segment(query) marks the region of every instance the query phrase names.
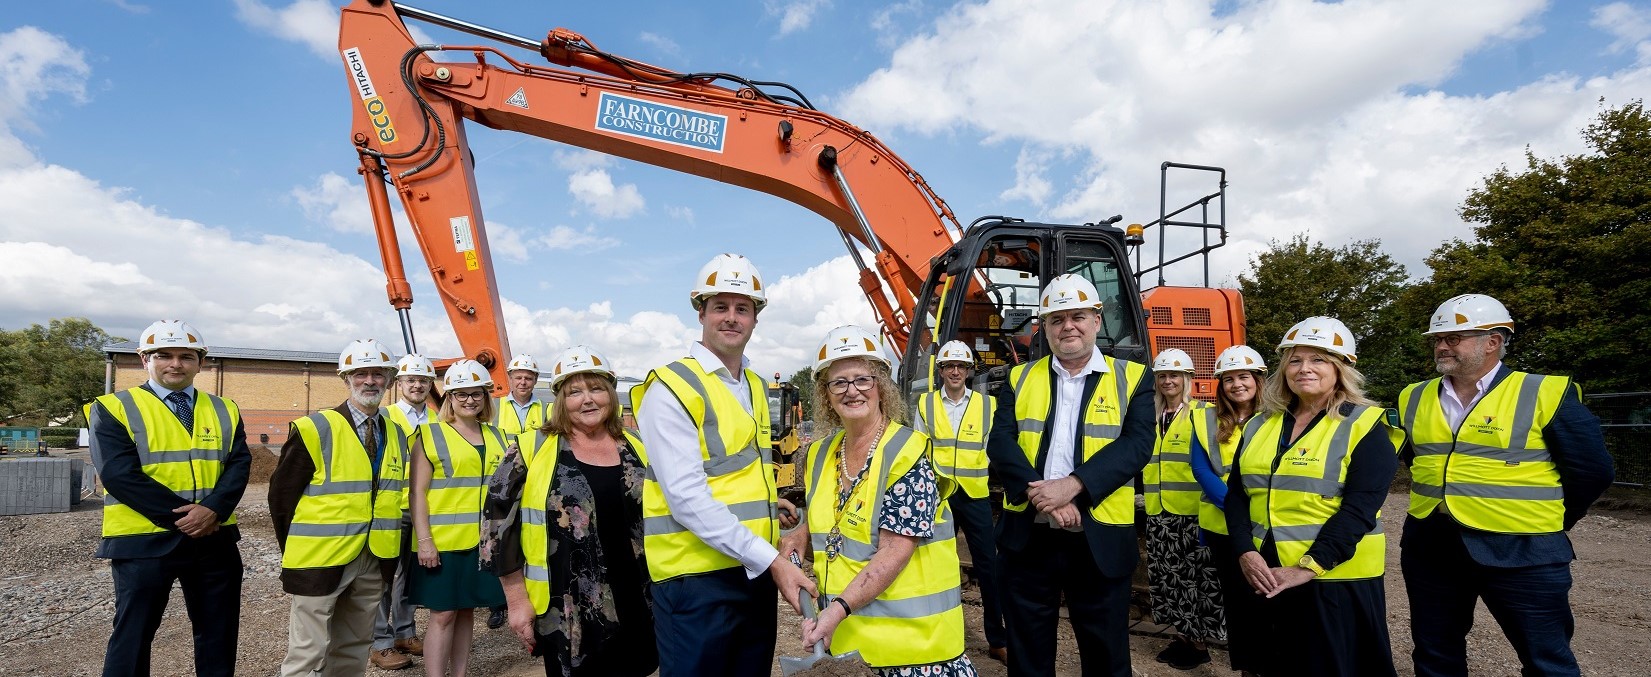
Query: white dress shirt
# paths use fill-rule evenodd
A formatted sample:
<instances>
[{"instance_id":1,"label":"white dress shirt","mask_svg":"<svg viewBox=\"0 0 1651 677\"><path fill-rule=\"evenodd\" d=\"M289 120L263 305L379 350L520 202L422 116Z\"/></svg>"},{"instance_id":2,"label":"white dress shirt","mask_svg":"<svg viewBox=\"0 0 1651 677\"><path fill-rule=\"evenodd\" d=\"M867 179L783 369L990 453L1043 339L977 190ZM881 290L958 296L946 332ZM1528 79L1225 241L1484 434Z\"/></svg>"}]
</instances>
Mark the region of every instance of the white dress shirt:
<instances>
[{"instance_id":1,"label":"white dress shirt","mask_svg":"<svg viewBox=\"0 0 1651 677\"><path fill-rule=\"evenodd\" d=\"M1456 432L1469 410L1480 400L1488 389L1495 376L1501 370L1502 364L1499 360L1495 366L1475 383L1477 389L1475 394L1468 403L1461 402L1453 386L1452 377L1447 375L1442 378L1442 387L1441 406L1451 429Z\"/></svg>"},{"instance_id":2,"label":"white dress shirt","mask_svg":"<svg viewBox=\"0 0 1651 677\"><path fill-rule=\"evenodd\" d=\"M775 547L746 528L724 503L714 498L709 487L700 449L698 428L682 405L664 384L656 381L644 392L644 406L637 413L639 436L646 448L650 463L673 519L714 549L741 562L749 578L755 578L767 570L779 553ZM697 341L689 348L689 358L698 361L700 368L717 378L741 404L747 414L752 413L751 384L742 376L750 361L742 357L740 374L731 374L715 354Z\"/></svg>"},{"instance_id":3,"label":"white dress shirt","mask_svg":"<svg viewBox=\"0 0 1651 677\"><path fill-rule=\"evenodd\" d=\"M972 389L964 388L962 398L954 401L947 395L945 389L941 390L941 400L954 435L961 429L961 422L973 393Z\"/></svg>"},{"instance_id":4,"label":"white dress shirt","mask_svg":"<svg viewBox=\"0 0 1651 677\"><path fill-rule=\"evenodd\" d=\"M1094 347L1087 363L1076 372L1069 373L1062 365L1060 359L1050 356L1056 383L1056 394L1053 413L1046 431L1050 438L1045 461L1044 480L1061 479L1071 474L1075 467L1075 435L1083 405L1081 401L1086 377L1092 373L1105 374L1108 370L1100 349ZM1127 403L1122 403L1120 407L1127 407Z\"/></svg>"},{"instance_id":5,"label":"white dress shirt","mask_svg":"<svg viewBox=\"0 0 1651 677\"><path fill-rule=\"evenodd\" d=\"M415 427L428 423L428 408L424 406L416 406L404 400L397 402L395 406L401 410L411 424Z\"/></svg>"}]
</instances>

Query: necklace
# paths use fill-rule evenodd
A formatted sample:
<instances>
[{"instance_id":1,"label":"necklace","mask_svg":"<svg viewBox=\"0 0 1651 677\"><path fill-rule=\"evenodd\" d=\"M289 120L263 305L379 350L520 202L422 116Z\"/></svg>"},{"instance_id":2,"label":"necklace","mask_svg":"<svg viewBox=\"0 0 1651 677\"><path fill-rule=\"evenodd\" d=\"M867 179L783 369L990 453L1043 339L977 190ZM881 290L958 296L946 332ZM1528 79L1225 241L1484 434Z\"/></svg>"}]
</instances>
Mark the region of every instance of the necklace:
<instances>
[{"instance_id":1,"label":"necklace","mask_svg":"<svg viewBox=\"0 0 1651 677\"><path fill-rule=\"evenodd\" d=\"M845 432L842 445L839 451L839 496L835 506L833 525L826 538L826 557L828 561L834 560L841 552L844 537L841 531L841 525L848 501L862 479L866 469L870 467L876 446L883 436L888 423L886 418L880 424L867 447L866 460L860 471L850 478L848 471L847 459L850 443Z\"/></svg>"}]
</instances>

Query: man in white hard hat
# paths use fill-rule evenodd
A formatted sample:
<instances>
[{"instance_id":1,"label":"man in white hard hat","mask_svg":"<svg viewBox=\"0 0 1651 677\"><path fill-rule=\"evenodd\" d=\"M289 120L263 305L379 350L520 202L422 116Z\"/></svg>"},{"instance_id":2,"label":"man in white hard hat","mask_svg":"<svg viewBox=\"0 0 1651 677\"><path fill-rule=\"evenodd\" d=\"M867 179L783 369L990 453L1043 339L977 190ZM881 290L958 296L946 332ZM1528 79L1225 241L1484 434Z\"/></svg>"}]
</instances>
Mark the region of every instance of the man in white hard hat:
<instances>
[{"instance_id":1,"label":"man in white hard hat","mask_svg":"<svg viewBox=\"0 0 1651 677\"><path fill-rule=\"evenodd\" d=\"M984 615L984 633L988 643L988 656L1007 663L1008 637L1003 622L996 563L997 559L988 484L989 464L985 445L996 410L996 399L968 388L975 371L974 354L965 343L954 339L943 345L936 357L935 366L942 386L919 397L913 428L931 437L935 470L942 480L955 486L947 501L969 547L972 573L979 585Z\"/></svg>"},{"instance_id":2,"label":"man in white hard hat","mask_svg":"<svg viewBox=\"0 0 1651 677\"><path fill-rule=\"evenodd\" d=\"M1502 364L1515 324L1502 303L1486 295L1468 294L1446 300L1432 316L1427 334L1440 378L1413 384L1402 390L1398 404L1409 439L1400 456L1411 465L1412 481L1409 509L1401 541L1401 566L1409 599L1414 668L1417 675L1467 675L1466 636L1473 623L1476 601L1482 599L1519 655L1524 674L1580 675L1570 644L1574 621L1568 597L1574 551L1566 533L1612 482L1614 473L1598 419L1580 401L1580 389L1567 377L1529 374Z\"/></svg>"},{"instance_id":3,"label":"man in white hard hat","mask_svg":"<svg viewBox=\"0 0 1651 677\"><path fill-rule=\"evenodd\" d=\"M237 404L193 387L208 349L198 330L179 320L165 320L152 323L141 335L137 350L150 379L138 387L100 396L88 406L91 458L107 493L102 516L102 535L95 556L110 560L115 596L115 613L102 673L105 677L151 674L151 643L167 607L174 581L181 587L193 631L195 672L199 675L227 676L235 673L243 567L237 543L240 537L234 513L246 486L252 462Z\"/></svg>"},{"instance_id":4,"label":"man in white hard hat","mask_svg":"<svg viewBox=\"0 0 1651 677\"><path fill-rule=\"evenodd\" d=\"M534 389L538 382L540 370L535 358L527 354L518 354L508 363L507 371L510 394L495 401L495 425L508 436L513 437L542 426L545 418L546 404L535 395Z\"/></svg>"},{"instance_id":5,"label":"man in white hard hat","mask_svg":"<svg viewBox=\"0 0 1651 677\"><path fill-rule=\"evenodd\" d=\"M287 652L279 673L284 677L307 677L313 674L364 674L368 663L374 620L387 579L392 581L402 549L401 521L406 490L407 433L385 416L379 404L397 368L386 349L374 339L352 341L339 356L338 373L348 389L348 398L338 406L295 419L268 488L270 514L282 553L281 587L292 596Z\"/></svg>"},{"instance_id":6,"label":"man in white hard hat","mask_svg":"<svg viewBox=\"0 0 1651 677\"><path fill-rule=\"evenodd\" d=\"M414 550L411 546L411 522L407 507L404 503L402 518L402 556L393 579L385 588L374 623L374 633L370 656L371 663L380 669L397 670L411 667L411 656L422 656L422 643L418 637L413 608L408 602L406 581ZM395 384L400 397L394 405L383 410L388 419L410 437L419 425L429 422L437 414L432 399L436 374L433 364L428 358L418 354L408 354L399 359L396 366Z\"/></svg>"},{"instance_id":7,"label":"man in white hard hat","mask_svg":"<svg viewBox=\"0 0 1651 677\"><path fill-rule=\"evenodd\" d=\"M797 610L800 588L815 596L815 584L777 548L781 528L795 524L796 509L778 498L773 474L771 429L764 382L749 366L744 353L767 297L756 266L742 256L721 254L702 268L689 295L702 327L702 339L690 346L688 356L652 371L643 384L630 391L650 471L643 488L644 545L651 576L661 677L712 675L743 677L771 674L777 628L775 589ZM781 508L791 516L782 525Z\"/></svg>"},{"instance_id":8,"label":"man in white hard hat","mask_svg":"<svg viewBox=\"0 0 1651 677\"><path fill-rule=\"evenodd\" d=\"M999 526L999 560L1009 641L1008 662L1011 675L1054 675L1056 626L1063 597L1078 645L1083 675L1131 675L1128 635L1129 582L1137 563L1133 482L1150 458L1154 441L1154 388L1149 366L1104 355L1096 345L1102 303L1091 281L1071 273L1053 278L1040 293L1039 312L1051 355L1011 369L1006 384L997 391L998 408L987 446L993 471L1004 487L1005 503Z\"/></svg>"}]
</instances>

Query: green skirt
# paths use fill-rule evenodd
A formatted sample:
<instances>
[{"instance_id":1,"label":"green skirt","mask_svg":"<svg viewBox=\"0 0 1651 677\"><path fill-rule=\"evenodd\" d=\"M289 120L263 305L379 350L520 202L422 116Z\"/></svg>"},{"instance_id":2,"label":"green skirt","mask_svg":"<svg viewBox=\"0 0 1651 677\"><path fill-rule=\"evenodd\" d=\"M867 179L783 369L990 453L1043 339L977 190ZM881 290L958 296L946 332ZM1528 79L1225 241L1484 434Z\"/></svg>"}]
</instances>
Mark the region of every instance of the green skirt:
<instances>
[{"instance_id":1,"label":"green skirt","mask_svg":"<svg viewBox=\"0 0 1651 677\"><path fill-rule=\"evenodd\" d=\"M491 573L479 569L479 549L473 548L465 551L439 552L440 564L437 568L427 568L419 564L416 557L411 558L408 576L408 596L411 603L435 611L449 611L500 606L506 603L500 580Z\"/></svg>"}]
</instances>

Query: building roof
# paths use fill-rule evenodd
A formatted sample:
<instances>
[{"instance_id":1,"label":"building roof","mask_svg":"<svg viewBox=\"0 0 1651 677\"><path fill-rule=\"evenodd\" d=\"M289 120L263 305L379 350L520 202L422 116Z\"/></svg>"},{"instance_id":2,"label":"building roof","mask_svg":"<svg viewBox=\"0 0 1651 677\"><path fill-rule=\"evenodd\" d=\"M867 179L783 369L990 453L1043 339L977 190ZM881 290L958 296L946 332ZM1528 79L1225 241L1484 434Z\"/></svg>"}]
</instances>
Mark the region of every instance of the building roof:
<instances>
[{"instance_id":1,"label":"building roof","mask_svg":"<svg viewBox=\"0 0 1651 677\"><path fill-rule=\"evenodd\" d=\"M339 358L336 353L321 352L231 347L209 346L208 357L220 358L298 362L336 363ZM137 354L137 344L134 340L109 344L103 347L104 352L110 354Z\"/></svg>"}]
</instances>

